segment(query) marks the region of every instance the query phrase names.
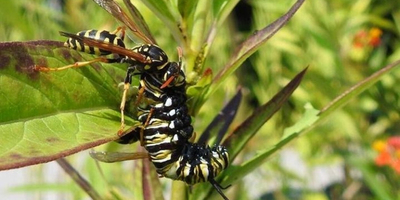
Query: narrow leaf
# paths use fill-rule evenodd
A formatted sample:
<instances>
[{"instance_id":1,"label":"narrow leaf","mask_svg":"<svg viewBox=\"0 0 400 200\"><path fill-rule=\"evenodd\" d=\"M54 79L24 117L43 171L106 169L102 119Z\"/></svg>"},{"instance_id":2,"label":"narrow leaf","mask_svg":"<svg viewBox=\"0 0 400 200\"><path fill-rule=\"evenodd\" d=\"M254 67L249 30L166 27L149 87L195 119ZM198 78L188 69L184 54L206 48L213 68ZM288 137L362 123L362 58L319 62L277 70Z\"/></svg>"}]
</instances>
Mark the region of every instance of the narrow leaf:
<instances>
[{"instance_id":1,"label":"narrow leaf","mask_svg":"<svg viewBox=\"0 0 400 200\"><path fill-rule=\"evenodd\" d=\"M228 15L232 13L232 11L239 1L240 0L215 0L217 1L213 1L213 12L215 17L213 22L210 27L207 37L205 41L206 44L212 44L215 38L217 32L217 28L224 22ZM203 53L205 57L208 55L208 47L207 50Z\"/></svg>"},{"instance_id":2,"label":"narrow leaf","mask_svg":"<svg viewBox=\"0 0 400 200\"><path fill-rule=\"evenodd\" d=\"M287 13L266 27L256 32L249 38L240 45L228 62L222 70L218 73L214 79L210 89L209 94L212 94L224 81L227 77L233 73L242 63L245 60L256 51L263 44L270 38L287 23L289 19L293 16L300 7L303 4L304 0L298 0L291 8Z\"/></svg>"}]
</instances>

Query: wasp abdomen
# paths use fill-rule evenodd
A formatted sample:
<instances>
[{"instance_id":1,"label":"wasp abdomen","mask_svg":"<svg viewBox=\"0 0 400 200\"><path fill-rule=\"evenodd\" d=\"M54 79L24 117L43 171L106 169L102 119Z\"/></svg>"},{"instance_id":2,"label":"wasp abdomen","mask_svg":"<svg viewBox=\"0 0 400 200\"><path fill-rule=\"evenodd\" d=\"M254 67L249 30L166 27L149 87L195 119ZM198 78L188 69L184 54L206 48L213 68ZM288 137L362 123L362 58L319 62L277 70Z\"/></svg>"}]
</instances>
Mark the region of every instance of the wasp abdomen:
<instances>
[{"instance_id":1,"label":"wasp abdomen","mask_svg":"<svg viewBox=\"0 0 400 200\"><path fill-rule=\"evenodd\" d=\"M122 38L118 36L117 35L104 30L103 31L93 30L88 30L84 31L81 31L76 34L79 36L89 38L116 45L125 48L125 45ZM69 39L64 43L64 46L83 52L90 53L88 54L103 55L107 55L112 54L112 52L98 48L98 47L89 46L81 41L76 39L71 38L67 38Z\"/></svg>"}]
</instances>

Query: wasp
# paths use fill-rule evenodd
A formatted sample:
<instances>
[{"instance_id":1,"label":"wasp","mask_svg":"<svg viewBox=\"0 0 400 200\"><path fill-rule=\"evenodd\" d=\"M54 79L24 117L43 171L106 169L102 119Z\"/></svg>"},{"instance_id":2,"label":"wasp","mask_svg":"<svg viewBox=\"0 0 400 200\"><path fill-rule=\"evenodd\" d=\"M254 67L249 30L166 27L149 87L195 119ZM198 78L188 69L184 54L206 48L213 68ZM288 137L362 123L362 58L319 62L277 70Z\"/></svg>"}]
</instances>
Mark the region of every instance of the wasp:
<instances>
[{"instance_id":1,"label":"wasp","mask_svg":"<svg viewBox=\"0 0 400 200\"><path fill-rule=\"evenodd\" d=\"M111 0L94 0L100 5L112 14L116 18L125 25L122 27L118 27L114 32L95 30L82 31L75 34L60 31L60 35L68 37L67 41L64 44L64 46L83 52L100 56L91 60L79 62L61 67L55 68L51 68L43 66L34 65L34 70L44 72L65 70L71 68L79 68L96 62L111 63L127 63L129 64L125 78L122 98L120 106L121 118L121 127L118 133L122 134L125 126L124 113L127 95L128 90L132 81L132 76L138 74L145 72L152 73L163 71L163 83L162 88L168 87L179 75L181 66L181 62L169 62L168 57L164 51L157 45L151 34L144 34L143 32L149 33L147 25L143 24L140 29L115 2ZM135 35L143 40L144 44L128 49L126 48L124 43L125 33L125 27L128 27ZM116 54L118 58L107 58L106 56L112 54ZM136 8L130 2L126 2L131 9Z\"/></svg>"}]
</instances>

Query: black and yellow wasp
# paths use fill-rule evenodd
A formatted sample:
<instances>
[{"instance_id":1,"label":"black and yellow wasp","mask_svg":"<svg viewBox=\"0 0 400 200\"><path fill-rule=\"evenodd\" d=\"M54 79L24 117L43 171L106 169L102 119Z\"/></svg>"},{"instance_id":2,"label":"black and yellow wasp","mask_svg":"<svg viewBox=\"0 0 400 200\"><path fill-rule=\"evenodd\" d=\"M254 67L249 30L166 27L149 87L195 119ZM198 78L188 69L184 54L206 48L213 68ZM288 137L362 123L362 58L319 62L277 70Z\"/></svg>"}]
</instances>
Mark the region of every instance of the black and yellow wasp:
<instances>
[{"instance_id":1,"label":"black and yellow wasp","mask_svg":"<svg viewBox=\"0 0 400 200\"><path fill-rule=\"evenodd\" d=\"M52 71L59 71L71 68L76 68L85 66L96 62L113 63L130 63L124 82L124 90L120 106L121 114L121 128L119 132L121 134L125 126L124 119L124 109L126 101L126 95L132 80L132 76L144 72L154 72L162 70L166 70L164 74L164 87L171 83L177 75L181 66L176 62L169 62L166 54L161 48L157 46L155 41L149 33L147 25L142 25L140 29L113 0L96 0L96 2L109 12L131 30L135 35L143 40L144 44L128 49L124 45L125 27L118 27L114 32L93 30L82 31L76 34L61 32L59 33L63 36L69 37L64 46L80 51L100 56L88 61L79 62L69 65L57 68L50 68L42 66L35 66L34 70L43 72ZM104 56L116 53L119 57L110 59ZM133 5L129 3L131 9L136 9ZM117 34L121 32L119 36Z\"/></svg>"},{"instance_id":2,"label":"black and yellow wasp","mask_svg":"<svg viewBox=\"0 0 400 200\"><path fill-rule=\"evenodd\" d=\"M229 164L229 156L225 147L218 145L211 147L207 145L193 142L195 136L190 115L186 103L187 99L186 90L186 76L182 69L182 53L179 49L179 62L170 62L166 54L156 43L149 33L147 26L143 25L139 27L127 15L114 0L93 0L120 21L145 43L131 49L126 48L123 41L125 37L125 28L121 27L113 32L93 30L83 31L75 34L60 32L64 36L69 37L64 45L72 49L100 56L92 60L76 63L58 68L50 68L39 66L34 67L39 71L56 71L85 66L94 62L117 63L128 63L127 73L124 82L124 91L120 106L121 114L121 128L119 132L121 136L117 142L127 144L138 141L148 151L144 153L137 153L123 154L114 153L92 152L91 154L95 159L106 162L112 162L144 158L149 158L156 168L157 173L161 176L185 182L189 185L209 181L224 199L228 199L222 192L222 187L214 180ZM124 132L124 112L126 101L126 95L134 75L140 75L139 93L136 101L138 120L142 123L142 127L134 127ZM130 10L135 10L134 6L128 1L124 1ZM104 57L111 54L117 54L116 58Z\"/></svg>"}]
</instances>

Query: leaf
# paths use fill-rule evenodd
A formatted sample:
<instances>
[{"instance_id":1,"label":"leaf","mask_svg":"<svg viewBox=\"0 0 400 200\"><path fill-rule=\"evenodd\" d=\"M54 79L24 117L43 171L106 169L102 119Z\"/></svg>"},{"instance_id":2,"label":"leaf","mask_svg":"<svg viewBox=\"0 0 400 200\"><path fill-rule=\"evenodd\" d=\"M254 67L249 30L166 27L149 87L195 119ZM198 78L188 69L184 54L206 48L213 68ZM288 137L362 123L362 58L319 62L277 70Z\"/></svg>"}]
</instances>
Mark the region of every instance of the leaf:
<instances>
[{"instance_id":1,"label":"leaf","mask_svg":"<svg viewBox=\"0 0 400 200\"><path fill-rule=\"evenodd\" d=\"M359 83L347 90L332 101L320 111L316 110L309 105L306 105L306 111L303 117L293 126L285 129L281 142L280 140L276 145L261 152L247 162L238 167L229 168L220 176L225 177L222 183L231 184L235 181L240 179L261 165L269 156L300 135L307 132L329 116L327 113L331 113L336 110L339 109L352 99L363 91L370 87L380 79L383 75L387 73L400 63L400 60L388 65ZM385 191L380 191L378 186L372 187L377 194L384 199L388 198L388 193ZM364 174L369 172L366 166L357 165L357 168L364 170ZM369 174L367 174L367 183L372 184L374 178Z\"/></svg>"},{"instance_id":2,"label":"leaf","mask_svg":"<svg viewBox=\"0 0 400 200\"><path fill-rule=\"evenodd\" d=\"M0 43L0 84L7 87L0 87L0 94L2 97L0 123L15 120L56 113L64 110L81 109L92 107L110 106L117 108L120 96L117 86L124 79L125 70L115 67L119 65L104 65L94 64L93 67L83 67L78 70L73 69L56 72L52 72L46 73L34 71L33 68L35 64L52 67L58 67L73 63L79 60L85 60L77 51L62 47L62 43L51 41L34 41L32 42L20 42Z\"/></svg>"},{"instance_id":3,"label":"leaf","mask_svg":"<svg viewBox=\"0 0 400 200\"><path fill-rule=\"evenodd\" d=\"M207 37L205 40L206 42L204 43L208 44L212 44L215 38L218 26L219 28L223 22L224 22L228 15L232 13L232 11L239 1L240 0L216 0L214 1L213 2L213 15L216 16L211 26L210 27ZM208 56L208 50L204 52L204 56Z\"/></svg>"},{"instance_id":4,"label":"leaf","mask_svg":"<svg viewBox=\"0 0 400 200\"><path fill-rule=\"evenodd\" d=\"M187 78L188 83L196 82L196 75L202 73L204 65L204 61L208 54L211 46L215 38L217 32L218 27L220 27L222 22L224 22L226 18L231 12L238 2L238 0L216 0L211 3L207 1L198 4L192 21L188 21L187 24L194 24L188 28L193 28L188 31L191 37L190 44L192 53L187 55L187 60L193 60L193 65L190 64L186 66L186 70L194 75L195 73L194 78L190 77ZM209 10L212 10L212 21L207 27L206 22L209 21L206 17L211 18Z\"/></svg>"},{"instance_id":5,"label":"leaf","mask_svg":"<svg viewBox=\"0 0 400 200\"><path fill-rule=\"evenodd\" d=\"M1 102L0 107L0 134L2 138L0 142L0 170L8 169L46 162L90 148L115 139L120 126L120 118L119 105L121 100L117 85L124 79L125 72L124 65L116 64L96 64L86 67L46 73L34 71L32 67L36 64L43 66L58 67L80 61L90 59L94 57L86 55L81 56L77 51L63 47L61 42L47 41L34 41L30 42L18 42L0 43L0 84L6 87L0 87ZM128 118L127 125L135 125L134 121Z\"/></svg>"}]
</instances>

